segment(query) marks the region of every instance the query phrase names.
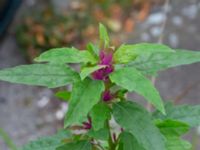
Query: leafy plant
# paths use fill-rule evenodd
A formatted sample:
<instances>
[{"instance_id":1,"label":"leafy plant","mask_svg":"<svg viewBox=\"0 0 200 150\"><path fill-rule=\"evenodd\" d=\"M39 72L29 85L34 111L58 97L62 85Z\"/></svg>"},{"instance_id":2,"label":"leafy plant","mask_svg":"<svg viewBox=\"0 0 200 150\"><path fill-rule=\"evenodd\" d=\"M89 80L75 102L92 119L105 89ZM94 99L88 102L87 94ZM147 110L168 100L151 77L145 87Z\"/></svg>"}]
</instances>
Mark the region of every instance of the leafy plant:
<instances>
[{"instance_id":1,"label":"leafy plant","mask_svg":"<svg viewBox=\"0 0 200 150\"><path fill-rule=\"evenodd\" d=\"M64 123L64 129L57 134L49 137L39 139L29 143L22 148L22 150L103 150L190 150L191 144L181 138L190 128L200 125L200 105L196 106L182 105L184 106L174 106L170 103L165 105L158 91L147 77L154 75L159 71L176 66L194 63L200 61L200 52L189 51L185 50L174 50L167 46L159 44L144 43L129 45L125 44L117 48L111 46L108 34L106 28L100 23L100 41L98 46L91 43L87 44L87 49L80 51L75 48L57 48L45 52L35 59L36 64L18 66L13 68L0 70L0 80L29 85L42 86L50 88L55 88L68 85L72 85L72 90L57 92L57 96L69 103L69 109L66 115ZM135 92L142 96L155 107L156 112L149 112L142 106L132 100L128 100L126 96L127 92ZM69 64L79 64L81 69L75 69Z\"/></svg>"}]
</instances>

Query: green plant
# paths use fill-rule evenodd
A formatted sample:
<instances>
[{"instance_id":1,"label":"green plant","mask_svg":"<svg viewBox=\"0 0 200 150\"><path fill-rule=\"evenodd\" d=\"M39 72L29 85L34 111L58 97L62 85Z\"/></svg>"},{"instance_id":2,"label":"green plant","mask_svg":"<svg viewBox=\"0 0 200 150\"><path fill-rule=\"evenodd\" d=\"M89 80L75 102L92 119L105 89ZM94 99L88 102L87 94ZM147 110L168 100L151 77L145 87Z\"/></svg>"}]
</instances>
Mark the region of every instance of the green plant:
<instances>
[{"instance_id":1,"label":"green plant","mask_svg":"<svg viewBox=\"0 0 200 150\"><path fill-rule=\"evenodd\" d=\"M111 46L108 34L104 26L100 24L99 29L100 37L100 41L98 46L91 43L87 44L87 50L80 51L75 48L60 48L52 49L42 54L35 59L36 64L18 66L13 68L5 69L0 71L0 80L29 85L42 86L50 88L55 88L72 84L72 91L63 91L56 94L59 97L69 101L69 109L66 115L64 123L64 129L54 136L39 139L29 143L22 148L24 150L116 150L190 150L191 144L180 137L191 128L200 125L200 105L192 106L187 105L179 106L174 106L170 103L164 105L159 93L147 77L151 76L155 76L157 72L171 67L199 62L200 60L200 53L198 52L183 50L174 50L165 45L145 43L130 45L124 44L117 48ZM149 112L142 106L133 101L127 100L126 95L127 92L136 92L142 96L157 109L153 112ZM81 70L73 69L70 64L80 64Z\"/></svg>"}]
</instances>

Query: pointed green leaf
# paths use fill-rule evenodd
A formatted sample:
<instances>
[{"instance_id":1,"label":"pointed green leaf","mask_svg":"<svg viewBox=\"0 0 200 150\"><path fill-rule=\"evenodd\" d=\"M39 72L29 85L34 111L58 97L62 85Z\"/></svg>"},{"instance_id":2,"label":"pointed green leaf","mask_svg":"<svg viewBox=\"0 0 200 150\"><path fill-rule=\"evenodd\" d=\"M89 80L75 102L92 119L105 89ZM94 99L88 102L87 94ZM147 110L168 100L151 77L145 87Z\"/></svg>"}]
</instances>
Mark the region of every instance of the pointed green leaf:
<instances>
[{"instance_id":1,"label":"pointed green leaf","mask_svg":"<svg viewBox=\"0 0 200 150\"><path fill-rule=\"evenodd\" d=\"M90 113L90 116L92 120L92 126L95 131L96 131L104 127L105 123L106 120L110 119L111 115L110 112L111 112L110 108L105 104L103 103L99 103L95 105L92 109Z\"/></svg>"},{"instance_id":2,"label":"pointed green leaf","mask_svg":"<svg viewBox=\"0 0 200 150\"><path fill-rule=\"evenodd\" d=\"M93 57L89 51L82 50L81 52L80 50L73 48L56 48L49 50L43 53L38 57L34 59L37 62L49 62L55 64L75 63L87 63L89 62L93 64L97 62L97 60Z\"/></svg>"},{"instance_id":3,"label":"pointed green leaf","mask_svg":"<svg viewBox=\"0 0 200 150\"><path fill-rule=\"evenodd\" d=\"M70 126L68 125L81 124L86 119L89 112L95 104L97 104L100 99L102 93L104 89L104 85L102 81L96 80L92 80L88 78L83 81L78 82L73 85L73 87L70 101L69 105L69 109L65 118L65 127Z\"/></svg>"},{"instance_id":4,"label":"pointed green leaf","mask_svg":"<svg viewBox=\"0 0 200 150\"><path fill-rule=\"evenodd\" d=\"M79 80L79 75L69 67L65 65L60 65L40 64L33 64L31 65L23 65L12 68L4 69L0 71L0 80L6 81L14 83L17 83L29 85L44 86L51 88L53 88L67 85L68 84Z\"/></svg>"},{"instance_id":5,"label":"pointed green leaf","mask_svg":"<svg viewBox=\"0 0 200 150\"><path fill-rule=\"evenodd\" d=\"M84 67L81 71L80 76L82 80L83 80L92 73L102 68L107 67L104 65L97 65L99 66L88 67Z\"/></svg>"},{"instance_id":6,"label":"pointed green leaf","mask_svg":"<svg viewBox=\"0 0 200 150\"><path fill-rule=\"evenodd\" d=\"M169 105L166 105L166 114L165 116L158 112L154 112L154 114L153 114L156 119L158 118L163 119L171 119L180 121L184 122L188 124L192 127L196 127L200 125L200 105L190 106L191 105L186 105L172 106L171 104L167 104Z\"/></svg>"},{"instance_id":7,"label":"pointed green leaf","mask_svg":"<svg viewBox=\"0 0 200 150\"><path fill-rule=\"evenodd\" d=\"M189 126L186 124L178 121L170 120L165 120L165 121L158 123L157 124L158 127L163 135L165 136L166 140L166 144L167 150L190 150L191 148L191 144L188 142L184 140L182 140L180 136L181 136L186 133L189 129Z\"/></svg>"},{"instance_id":8,"label":"pointed green leaf","mask_svg":"<svg viewBox=\"0 0 200 150\"><path fill-rule=\"evenodd\" d=\"M87 46L87 50L97 57L98 59L99 52L99 48L95 45L92 43L88 43Z\"/></svg>"},{"instance_id":9,"label":"pointed green leaf","mask_svg":"<svg viewBox=\"0 0 200 150\"><path fill-rule=\"evenodd\" d=\"M58 132L56 135L40 138L38 140L30 142L27 144L23 146L22 150L56 150L56 148L62 145L63 145L62 140L67 139L71 137L71 133L70 135L69 131L63 131L65 130Z\"/></svg>"},{"instance_id":10,"label":"pointed green leaf","mask_svg":"<svg viewBox=\"0 0 200 150\"><path fill-rule=\"evenodd\" d=\"M138 57L132 62L128 64L128 66L132 66L143 72L147 74L153 74L157 72L157 71L161 71L169 68L177 66L190 64L198 62L200 62L200 52L189 51L183 50L178 50L174 52L161 52L148 54L148 53L142 55Z\"/></svg>"},{"instance_id":11,"label":"pointed green leaf","mask_svg":"<svg viewBox=\"0 0 200 150\"><path fill-rule=\"evenodd\" d=\"M102 24L100 22L99 26L99 30L100 42L102 45L103 46L105 47L103 48L108 48L109 46L110 41L109 36L107 32L107 31L106 27Z\"/></svg>"},{"instance_id":12,"label":"pointed green leaf","mask_svg":"<svg viewBox=\"0 0 200 150\"><path fill-rule=\"evenodd\" d=\"M143 146L145 150L165 150L165 146L163 137L158 129L154 124L151 119L151 117L147 111L143 108L137 104L132 102L118 102L120 103L115 103L113 107L113 114L116 121L121 127L125 129L125 131L130 133L134 136L138 143L138 144Z\"/></svg>"},{"instance_id":13,"label":"pointed green leaf","mask_svg":"<svg viewBox=\"0 0 200 150\"><path fill-rule=\"evenodd\" d=\"M134 91L138 93L144 97L151 103L159 110L163 113L165 113L165 109L164 108L163 103L159 94L155 87L153 86L151 82L138 71L135 69L131 67L125 67L123 68L118 70L112 73L110 76L111 81L124 88L131 92Z\"/></svg>"},{"instance_id":14,"label":"pointed green leaf","mask_svg":"<svg viewBox=\"0 0 200 150\"><path fill-rule=\"evenodd\" d=\"M68 143L66 144L55 149L58 150L92 150L92 146L90 142L86 141L76 141L78 142Z\"/></svg>"},{"instance_id":15,"label":"pointed green leaf","mask_svg":"<svg viewBox=\"0 0 200 150\"><path fill-rule=\"evenodd\" d=\"M144 54L150 54L160 52L172 52L174 51L170 48L164 45L159 44L143 43L139 43L141 44L127 45L123 45L118 48L114 54L114 60L116 63L120 63L125 64L135 60L137 56Z\"/></svg>"},{"instance_id":16,"label":"pointed green leaf","mask_svg":"<svg viewBox=\"0 0 200 150\"><path fill-rule=\"evenodd\" d=\"M133 135L127 132L123 132L122 134L121 132L119 139L120 139L119 143L119 147L118 150L146 150L140 145L139 145L137 141Z\"/></svg>"},{"instance_id":17,"label":"pointed green leaf","mask_svg":"<svg viewBox=\"0 0 200 150\"><path fill-rule=\"evenodd\" d=\"M66 101L68 101L69 100L71 96L71 92L65 91L60 91L56 93L55 96L60 99Z\"/></svg>"}]
</instances>

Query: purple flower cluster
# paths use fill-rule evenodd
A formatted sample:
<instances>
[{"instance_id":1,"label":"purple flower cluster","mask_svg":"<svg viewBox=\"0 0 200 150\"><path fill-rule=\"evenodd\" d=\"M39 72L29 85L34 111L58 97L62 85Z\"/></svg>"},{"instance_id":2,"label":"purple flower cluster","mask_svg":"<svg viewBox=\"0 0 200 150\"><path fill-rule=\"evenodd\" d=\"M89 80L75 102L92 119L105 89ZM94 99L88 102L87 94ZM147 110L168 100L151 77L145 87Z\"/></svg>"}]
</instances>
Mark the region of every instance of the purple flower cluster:
<instances>
[{"instance_id":1,"label":"purple flower cluster","mask_svg":"<svg viewBox=\"0 0 200 150\"><path fill-rule=\"evenodd\" d=\"M113 68L112 63L113 54L111 53L107 53L104 51L100 51L99 58L100 56L100 60L99 65L104 65L107 67L98 70L93 73L92 75L94 79L99 80L106 80L108 79L108 75L113 72Z\"/></svg>"},{"instance_id":2,"label":"purple flower cluster","mask_svg":"<svg viewBox=\"0 0 200 150\"><path fill-rule=\"evenodd\" d=\"M93 73L92 74L93 79L98 80L102 80L106 83L109 83L108 76L108 75L114 71L114 68L112 64L113 54L112 52L100 51L99 56L100 60L98 64L99 65L104 65L105 67L96 71ZM114 95L111 93L109 89L108 89L104 91L102 95L102 98L104 102L107 102L113 99ZM84 129L88 130L92 128L92 122L91 117L90 119L89 117L87 122L83 122L83 129Z\"/></svg>"},{"instance_id":3,"label":"purple flower cluster","mask_svg":"<svg viewBox=\"0 0 200 150\"><path fill-rule=\"evenodd\" d=\"M104 80L104 82L107 82L108 80L108 75L114 71L114 68L112 64L113 54L112 52L108 52L101 50L99 56L100 60L99 65L104 65L105 67L96 71L92 74L93 78L97 80ZM103 96L102 94L103 101L107 102L111 100L113 97L113 96L109 90L105 90L107 91L104 91Z\"/></svg>"}]
</instances>

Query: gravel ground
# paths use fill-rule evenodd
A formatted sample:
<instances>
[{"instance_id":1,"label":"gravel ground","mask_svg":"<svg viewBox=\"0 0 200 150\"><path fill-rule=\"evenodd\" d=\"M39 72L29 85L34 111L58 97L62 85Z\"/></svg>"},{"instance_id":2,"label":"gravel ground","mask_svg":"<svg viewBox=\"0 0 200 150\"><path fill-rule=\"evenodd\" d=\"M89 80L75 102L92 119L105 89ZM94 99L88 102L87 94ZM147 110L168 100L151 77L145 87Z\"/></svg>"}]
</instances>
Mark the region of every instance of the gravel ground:
<instances>
[{"instance_id":1,"label":"gravel ground","mask_svg":"<svg viewBox=\"0 0 200 150\"><path fill-rule=\"evenodd\" d=\"M18 146L22 145L31 139L34 139L42 135L48 135L54 133L59 125L63 116L63 112L67 109L66 105L58 103L57 100L52 101L53 97L53 93L49 90L41 88L21 85L11 84L4 82L0 82L0 127L4 129L13 139ZM200 50L200 0L177 0L175 1L171 0L170 4L167 10L167 16L163 13L161 8L157 8L153 9L151 14L145 22L137 25L133 34L130 34L129 42L157 42L162 32L162 23L166 17L166 26L163 35L163 43L167 44L174 48L187 49L196 50L196 51ZM194 86L190 90L184 97L180 99L179 103L200 104L200 84L193 85L200 81L200 63L187 66L178 67L161 73L156 81L156 85L159 89L162 96L166 100L175 98L191 86ZM26 63L23 56L20 52L13 34L8 34L0 44L0 68L4 68ZM0 150L8 150L1 139L0 138ZM24 9L20 11L23 13Z\"/></svg>"}]
</instances>

